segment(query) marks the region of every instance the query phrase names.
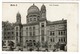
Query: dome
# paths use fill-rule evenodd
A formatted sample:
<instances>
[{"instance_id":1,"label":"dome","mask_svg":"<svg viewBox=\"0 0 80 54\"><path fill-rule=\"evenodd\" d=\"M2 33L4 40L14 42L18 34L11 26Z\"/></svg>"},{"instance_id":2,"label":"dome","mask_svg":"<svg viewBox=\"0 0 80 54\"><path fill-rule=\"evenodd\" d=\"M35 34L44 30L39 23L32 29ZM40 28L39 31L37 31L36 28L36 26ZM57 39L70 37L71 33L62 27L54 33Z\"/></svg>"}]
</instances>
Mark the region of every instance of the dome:
<instances>
[{"instance_id":1,"label":"dome","mask_svg":"<svg viewBox=\"0 0 80 54\"><path fill-rule=\"evenodd\" d=\"M21 17L20 13L18 12L16 16L19 17Z\"/></svg>"},{"instance_id":2,"label":"dome","mask_svg":"<svg viewBox=\"0 0 80 54\"><path fill-rule=\"evenodd\" d=\"M41 11L46 11L46 8L44 4L43 4L41 8Z\"/></svg>"},{"instance_id":3,"label":"dome","mask_svg":"<svg viewBox=\"0 0 80 54\"><path fill-rule=\"evenodd\" d=\"M31 13L39 13L39 8L33 4L28 10L28 14Z\"/></svg>"}]
</instances>

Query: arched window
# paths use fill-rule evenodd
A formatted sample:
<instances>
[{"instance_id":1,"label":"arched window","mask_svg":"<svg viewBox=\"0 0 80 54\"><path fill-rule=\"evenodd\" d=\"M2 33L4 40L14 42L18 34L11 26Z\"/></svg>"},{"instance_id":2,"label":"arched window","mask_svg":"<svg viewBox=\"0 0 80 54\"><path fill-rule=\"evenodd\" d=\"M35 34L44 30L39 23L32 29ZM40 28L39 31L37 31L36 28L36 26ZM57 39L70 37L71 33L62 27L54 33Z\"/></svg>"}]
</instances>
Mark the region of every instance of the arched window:
<instances>
[{"instance_id":1,"label":"arched window","mask_svg":"<svg viewBox=\"0 0 80 54\"><path fill-rule=\"evenodd\" d=\"M44 41L44 37L42 37L42 41Z\"/></svg>"},{"instance_id":2,"label":"arched window","mask_svg":"<svg viewBox=\"0 0 80 54\"><path fill-rule=\"evenodd\" d=\"M27 22L29 22L29 19L27 17Z\"/></svg>"},{"instance_id":3,"label":"arched window","mask_svg":"<svg viewBox=\"0 0 80 54\"><path fill-rule=\"evenodd\" d=\"M41 23L41 27L44 27L44 23Z\"/></svg>"},{"instance_id":4,"label":"arched window","mask_svg":"<svg viewBox=\"0 0 80 54\"><path fill-rule=\"evenodd\" d=\"M64 38L64 43L65 41L65 36Z\"/></svg>"},{"instance_id":5,"label":"arched window","mask_svg":"<svg viewBox=\"0 0 80 54\"><path fill-rule=\"evenodd\" d=\"M30 26L29 30L32 31L32 28Z\"/></svg>"},{"instance_id":6,"label":"arched window","mask_svg":"<svg viewBox=\"0 0 80 54\"><path fill-rule=\"evenodd\" d=\"M32 18L30 18L30 21L32 21Z\"/></svg>"},{"instance_id":7,"label":"arched window","mask_svg":"<svg viewBox=\"0 0 80 54\"><path fill-rule=\"evenodd\" d=\"M30 36L32 36L32 28L30 26L29 30L30 32Z\"/></svg>"},{"instance_id":8,"label":"arched window","mask_svg":"<svg viewBox=\"0 0 80 54\"><path fill-rule=\"evenodd\" d=\"M44 30L41 30L41 35L44 36Z\"/></svg>"},{"instance_id":9,"label":"arched window","mask_svg":"<svg viewBox=\"0 0 80 54\"><path fill-rule=\"evenodd\" d=\"M32 41L35 42L35 40Z\"/></svg>"},{"instance_id":10,"label":"arched window","mask_svg":"<svg viewBox=\"0 0 80 54\"><path fill-rule=\"evenodd\" d=\"M59 37L59 41L60 43L60 39Z\"/></svg>"},{"instance_id":11,"label":"arched window","mask_svg":"<svg viewBox=\"0 0 80 54\"><path fill-rule=\"evenodd\" d=\"M64 35L66 35L66 31L64 29Z\"/></svg>"},{"instance_id":12,"label":"arched window","mask_svg":"<svg viewBox=\"0 0 80 54\"><path fill-rule=\"evenodd\" d=\"M35 27L33 27L33 37L35 34Z\"/></svg>"},{"instance_id":13,"label":"arched window","mask_svg":"<svg viewBox=\"0 0 80 54\"><path fill-rule=\"evenodd\" d=\"M63 42L63 38L61 38L61 42Z\"/></svg>"},{"instance_id":14,"label":"arched window","mask_svg":"<svg viewBox=\"0 0 80 54\"><path fill-rule=\"evenodd\" d=\"M18 31L18 27L16 27L16 31Z\"/></svg>"},{"instance_id":15,"label":"arched window","mask_svg":"<svg viewBox=\"0 0 80 54\"><path fill-rule=\"evenodd\" d=\"M35 30L35 27L33 27L33 30Z\"/></svg>"},{"instance_id":16,"label":"arched window","mask_svg":"<svg viewBox=\"0 0 80 54\"><path fill-rule=\"evenodd\" d=\"M36 21L36 18L34 18L34 21Z\"/></svg>"},{"instance_id":17,"label":"arched window","mask_svg":"<svg viewBox=\"0 0 80 54\"><path fill-rule=\"evenodd\" d=\"M28 40L25 41L28 42Z\"/></svg>"},{"instance_id":18,"label":"arched window","mask_svg":"<svg viewBox=\"0 0 80 54\"><path fill-rule=\"evenodd\" d=\"M26 28L26 34L28 37L28 28Z\"/></svg>"},{"instance_id":19,"label":"arched window","mask_svg":"<svg viewBox=\"0 0 80 54\"><path fill-rule=\"evenodd\" d=\"M50 35L52 35L52 31L50 31Z\"/></svg>"},{"instance_id":20,"label":"arched window","mask_svg":"<svg viewBox=\"0 0 80 54\"><path fill-rule=\"evenodd\" d=\"M53 42L55 42L55 39L53 37Z\"/></svg>"},{"instance_id":21,"label":"arched window","mask_svg":"<svg viewBox=\"0 0 80 54\"><path fill-rule=\"evenodd\" d=\"M61 31L61 35L63 35L63 31Z\"/></svg>"},{"instance_id":22,"label":"arched window","mask_svg":"<svg viewBox=\"0 0 80 54\"><path fill-rule=\"evenodd\" d=\"M60 36L60 32L59 30L59 34Z\"/></svg>"},{"instance_id":23,"label":"arched window","mask_svg":"<svg viewBox=\"0 0 80 54\"><path fill-rule=\"evenodd\" d=\"M50 40L52 43L52 38Z\"/></svg>"},{"instance_id":24,"label":"arched window","mask_svg":"<svg viewBox=\"0 0 80 54\"><path fill-rule=\"evenodd\" d=\"M28 28L26 28L27 33L28 32Z\"/></svg>"},{"instance_id":25,"label":"arched window","mask_svg":"<svg viewBox=\"0 0 80 54\"><path fill-rule=\"evenodd\" d=\"M18 32L16 32L16 36L18 36Z\"/></svg>"},{"instance_id":26,"label":"arched window","mask_svg":"<svg viewBox=\"0 0 80 54\"><path fill-rule=\"evenodd\" d=\"M55 35L54 31L50 31L50 35L52 36L53 35L54 36Z\"/></svg>"}]
</instances>

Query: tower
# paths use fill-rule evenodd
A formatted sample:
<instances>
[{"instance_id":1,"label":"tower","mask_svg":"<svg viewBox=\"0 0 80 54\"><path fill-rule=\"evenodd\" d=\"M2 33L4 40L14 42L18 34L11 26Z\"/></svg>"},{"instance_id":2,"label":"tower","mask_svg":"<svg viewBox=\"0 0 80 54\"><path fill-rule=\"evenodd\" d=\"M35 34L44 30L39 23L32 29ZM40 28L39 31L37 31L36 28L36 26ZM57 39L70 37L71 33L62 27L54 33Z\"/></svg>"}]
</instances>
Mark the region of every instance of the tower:
<instances>
[{"instance_id":1,"label":"tower","mask_svg":"<svg viewBox=\"0 0 80 54\"><path fill-rule=\"evenodd\" d=\"M21 24L21 16L19 12L18 12L16 16L16 21L17 19L16 23L18 24Z\"/></svg>"},{"instance_id":2,"label":"tower","mask_svg":"<svg viewBox=\"0 0 80 54\"><path fill-rule=\"evenodd\" d=\"M18 12L16 16L16 21L15 28L14 32L15 30L15 41L16 39L15 43L16 41L16 46L20 45L21 46L22 45L21 41L22 43L22 39L21 36L22 38L21 34L22 28L21 20L21 16L19 12Z\"/></svg>"},{"instance_id":3,"label":"tower","mask_svg":"<svg viewBox=\"0 0 80 54\"><path fill-rule=\"evenodd\" d=\"M46 18L46 8L44 4L43 4L41 8L41 18Z\"/></svg>"}]
</instances>

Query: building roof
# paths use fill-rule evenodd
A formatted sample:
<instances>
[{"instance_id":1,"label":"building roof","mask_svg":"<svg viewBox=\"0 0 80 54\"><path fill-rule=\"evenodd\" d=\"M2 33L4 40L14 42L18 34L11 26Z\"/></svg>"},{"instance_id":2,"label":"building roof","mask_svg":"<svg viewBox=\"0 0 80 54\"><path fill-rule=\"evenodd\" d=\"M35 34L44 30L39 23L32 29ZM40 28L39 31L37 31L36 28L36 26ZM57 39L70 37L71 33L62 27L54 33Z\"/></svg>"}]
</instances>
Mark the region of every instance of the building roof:
<instances>
[{"instance_id":1,"label":"building roof","mask_svg":"<svg viewBox=\"0 0 80 54\"><path fill-rule=\"evenodd\" d=\"M3 22L5 21L2 21L2 26L12 26L12 28L15 24L16 23L11 23L7 21Z\"/></svg>"},{"instance_id":2,"label":"building roof","mask_svg":"<svg viewBox=\"0 0 80 54\"><path fill-rule=\"evenodd\" d=\"M67 22L67 20L59 20L57 21L52 21L54 22L47 21L47 25L51 25L62 24Z\"/></svg>"},{"instance_id":3,"label":"building roof","mask_svg":"<svg viewBox=\"0 0 80 54\"><path fill-rule=\"evenodd\" d=\"M46 21L48 19L44 18L39 18L39 21Z\"/></svg>"},{"instance_id":4,"label":"building roof","mask_svg":"<svg viewBox=\"0 0 80 54\"><path fill-rule=\"evenodd\" d=\"M27 26L34 25L38 25L39 23L37 20L36 22L25 24L23 24L23 26Z\"/></svg>"}]
</instances>

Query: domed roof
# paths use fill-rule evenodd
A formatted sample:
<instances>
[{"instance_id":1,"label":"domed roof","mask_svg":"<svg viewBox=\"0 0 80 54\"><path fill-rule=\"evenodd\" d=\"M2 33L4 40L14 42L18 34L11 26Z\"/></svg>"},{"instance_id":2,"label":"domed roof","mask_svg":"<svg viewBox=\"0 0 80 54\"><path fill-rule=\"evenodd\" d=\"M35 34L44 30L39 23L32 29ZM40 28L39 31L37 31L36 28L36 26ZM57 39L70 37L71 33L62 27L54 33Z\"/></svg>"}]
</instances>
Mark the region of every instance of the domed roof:
<instances>
[{"instance_id":1,"label":"domed roof","mask_svg":"<svg viewBox=\"0 0 80 54\"><path fill-rule=\"evenodd\" d=\"M31 13L39 13L39 8L33 4L28 10L28 14Z\"/></svg>"},{"instance_id":2,"label":"domed roof","mask_svg":"<svg viewBox=\"0 0 80 54\"><path fill-rule=\"evenodd\" d=\"M18 12L16 16L19 17L21 17L21 14Z\"/></svg>"},{"instance_id":3,"label":"domed roof","mask_svg":"<svg viewBox=\"0 0 80 54\"><path fill-rule=\"evenodd\" d=\"M46 8L44 4L43 4L41 8L41 11L46 11Z\"/></svg>"}]
</instances>

